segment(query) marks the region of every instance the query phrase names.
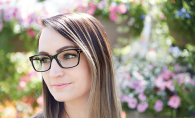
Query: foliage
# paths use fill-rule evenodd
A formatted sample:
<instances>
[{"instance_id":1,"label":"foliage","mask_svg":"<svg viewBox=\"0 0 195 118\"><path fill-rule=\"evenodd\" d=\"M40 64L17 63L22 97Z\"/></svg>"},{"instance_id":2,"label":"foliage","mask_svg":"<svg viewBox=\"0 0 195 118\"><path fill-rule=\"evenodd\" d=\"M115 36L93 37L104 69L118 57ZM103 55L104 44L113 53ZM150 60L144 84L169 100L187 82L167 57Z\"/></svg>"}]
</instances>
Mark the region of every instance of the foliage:
<instances>
[{"instance_id":1,"label":"foliage","mask_svg":"<svg viewBox=\"0 0 195 118\"><path fill-rule=\"evenodd\" d=\"M1 9L0 16L0 39L1 37L0 44L0 48L6 51L6 53L15 51L15 52L19 51L21 52L28 51L32 51L32 49L36 49L36 44L35 37L38 31L37 27L36 26L35 19L37 16L37 14L35 13L29 13L26 18L25 16L23 19L21 12L21 10L17 7L11 7L11 6L4 9Z\"/></svg>"},{"instance_id":2,"label":"foliage","mask_svg":"<svg viewBox=\"0 0 195 118\"><path fill-rule=\"evenodd\" d=\"M163 49L157 49L151 48L143 59L139 54L139 50L137 54L134 50L141 48L135 43L130 46L138 48L133 48L128 56L124 57L121 61L123 65L116 69L117 75L118 84L120 92L123 109L128 112L137 109L138 112L142 113L146 113L156 116L154 117L161 116L165 116L174 118L181 117L193 117L194 111L195 113L194 98L195 96L193 92L195 89L195 78L191 78L190 74L185 72L186 68L177 64L174 64L174 60L170 53L165 51L163 54ZM175 101L172 101L171 98L176 96L179 98L174 98ZM167 55L165 57L161 55ZM157 100L161 102L159 104Z\"/></svg>"},{"instance_id":3,"label":"foliage","mask_svg":"<svg viewBox=\"0 0 195 118\"><path fill-rule=\"evenodd\" d=\"M36 100L41 94L42 93L41 88L41 82L38 78L38 76L36 72L29 68L31 66L29 62L28 61L28 57L33 54L31 53L8 53L6 54L4 50L0 49L0 61L3 63L0 63L0 68L1 66L0 72L4 74L0 74L0 96L1 100L0 101L0 105L4 110L1 109L0 116L9 117L10 114L12 114L17 111L21 113L23 113L23 115L30 115L34 114L34 110L33 109L37 109L39 105L37 100ZM13 108L10 112L8 109L10 105ZM25 110L26 109L31 109L33 110L28 111L24 112Z\"/></svg>"},{"instance_id":4,"label":"foliage","mask_svg":"<svg viewBox=\"0 0 195 118\"><path fill-rule=\"evenodd\" d=\"M195 46L190 44L186 44L185 48L186 47L187 48L183 49L183 50L177 47L172 47L172 48L171 50L175 52L172 54L175 58L175 61L181 65L186 67L187 69L186 71L193 75L195 75L195 66L194 68L195 62L194 58L195 56Z\"/></svg>"},{"instance_id":5,"label":"foliage","mask_svg":"<svg viewBox=\"0 0 195 118\"><path fill-rule=\"evenodd\" d=\"M35 18L39 15L34 12L28 13L27 14L27 10L21 14L22 10L17 6L9 6L9 2L4 4L3 5L8 6L0 10L0 68L0 108L0 117L6 118L15 117L28 117L37 112L41 110L41 104L38 100L38 98L41 98L41 82L38 78L38 74L32 70L31 65L28 59L29 56L33 54L37 50L36 39L36 35L38 32L39 28L35 22Z\"/></svg>"},{"instance_id":6,"label":"foliage","mask_svg":"<svg viewBox=\"0 0 195 118\"><path fill-rule=\"evenodd\" d=\"M102 18L109 21L113 21L118 24L123 23L121 22L126 22L128 27L128 32L131 37L136 37L140 36L142 30L144 25L143 22L147 11L147 7L145 4L133 1L125 2L127 3L120 1L109 1L104 0L96 2L90 1L88 4L88 6L81 6L83 5L78 6L75 10L77 11L81 11L86 12L91 15L93 15L98 18Z\"/></svg>"},{"instance_id":7,"label":"foliage","mask_svg":"<svg viewBox=\"0 0 195 118\"><path fill-rule=\"evenodd\" d=\"M194 40L195 40L194 36L195 30L194 25L195 27L195 1L191 0L171 0L164 2L160 2L159 5L166 18L160 20L163 22L165 22L167 23L169 28L170 34L174 39L173 41L172 39L173 44L172 44L175 48L175 50L178 45L177 53L183 53L183 55L179 54L180 55L172 55L175 57L175 61L181 65L184 66L186 66L188 72L189 72L192 74L194 74L195 70L195 66L194 68L195 63L194 59L195 55L195 44Z\"/></svg>"},{"instance_id":8,"label":"foliage","mask_svg":"<svg viewBox=\"0 0 195 118\"><path fill-rule=\"evenodd\" d=\"M127 112L135 111L139 113L144 113L152 115L155 117L163 116L172 118L185 117L193 118L195 114L194 98L195 96L194 92L195 88L195 77L193 73L189 73L189 68L188 64L194 64L189 62L193 60L192 55L194 48L192 45L188 44L187 49L181 50L177 46L173 46L172 43L173 38L169 34L168 26L166 22L161 20L165 18L159 10L158 12L156 8L152 17L154 22L151 32L150 40L147 42L141 40L139 41L133 41L127 46L123 48L114 49L115 57L116 72L117 78L123 110ZM145 44L146 46L147 44L146 53L143 52ZM185 63L180 63L180 59L186 60Z\"/></svg>"},{"instance_id":9,"label":"foliage","mask_svg":"<svg viewBox=\"0 0 195 118\"><path fill-rule=\"evenodd\" d=\"M182 48L184 48L186 44L191 43L189 44L195 45L194 39L195 40L194 36L195 30L194 28L195 24L195 1L191 0L167 0L167 1L160 4L162 11L166 17L166 21L168 24L170 30L170 34L175 38L175 42L174 43L178 46ZM178 25L175 25L176 24Z\"/></svg>"},{"instance_id":10,"label":"foliage","mask_svg":"<svg viewBox=\"0 0 195 118\"><path fill-rule=\"evenodd\" d=\"M20 27L17 23L15 26L13 25L17 22L16 21L14 18L12 21L8 22L4 22L3 30L0 32L0 36L1 40L0 41L0 45L1 49L5 50L8 54L8 52L27 51L31 51L36 49L36 45L35 34L38 32L33 28L23 29L21 27L21 29L18 33L14 32L14 28L12 27L18 27L20 28ZM29 32L30 32L34 33L30 35ZM36 33L34 32L36 31Z\"/></svg>"}]
</instances>

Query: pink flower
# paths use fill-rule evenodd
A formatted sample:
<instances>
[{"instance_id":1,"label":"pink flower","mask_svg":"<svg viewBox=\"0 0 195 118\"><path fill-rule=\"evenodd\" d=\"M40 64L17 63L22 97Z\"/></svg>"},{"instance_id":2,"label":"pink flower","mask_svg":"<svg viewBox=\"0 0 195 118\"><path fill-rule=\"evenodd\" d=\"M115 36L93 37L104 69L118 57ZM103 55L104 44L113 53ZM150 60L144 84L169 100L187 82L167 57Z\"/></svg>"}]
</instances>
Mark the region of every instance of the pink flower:
<instances>
[{"instance_id":1,"label":"pink flower","mask_svg":"<svg viewBox=\"0 0 195 118\"><path fill-rule=\"evenodd\" d=\"M154 109L159 112L162 111L163 107L163 102L161 100L157 100L155 104Z\"/></svg>"},{"instance_id":2,"label":"pink flower","mask_svg":"<svg viewBox=\"0 0 195 118\"><path fill-rule=\"evenodd\" d=\"M33 24L31 23L35 21L35 19L39 16L35 13L30 13L27 18L29 25Z\"/></svg>"},{"instance_id":3,"label":"pink flower","mask_svg":"<svg viewBox=\"0 0 195 118\"><path fill-rule=\"evenodd\" d=\"M27 74L27 75L37 77L35 76L39 76L38 75L36 71L32 71Z\"/></svg>"},{"instance_id":4,"label":"pink flower","mask_svg":"<svg viewBox=\"0 0 195 118\"><path fill-rule=\"evenodd\" d=\"M137 103L137 99L135 98L130 98L128 101L128 107L132 109L136 108Z\"/></svg>"},{"instance_id":5,"label":"pink flower","mask_svg":"<svg viewBox=\"0 0 195 118\"><path fill-rule=\"evenodd\" d=\"M117 10L117 4L114 2L112 2L109 8L109 10L111 13L115 13Z\"/></svg>"},{"instance_id":6,"label":"pink flower","mask_svg":"<svg viewBox=\"0 0 195 118\"><path fill-rule=\"evenodd\" d=\"M10 13L5 13L3 16L4 21L8 21L7 22L12 20L13 19L13 15L9 14Z\"/></svg>"},{"instance_id":7,"label":"pink flower","mask_svg":"<svg viewBox=\"0 0 195 118\"><path fill-rule=\"evenodd\" d=\"M163 74L161 74L164 80L167 80L171 78L172 76L173 78L174 73L173 73L167 69L166 69L161 73Z\"/></svg>"},{"instance_id":8,"label":"pink flower","mask_svg":"<svg viewBox=\"0 0 195 118\"><path fill-rule=\"evenodd\" d=\"M94 2L89 2L89 6L94 9L96 9L96 4L95 6Z\"/></svg>"},{"instance_id":9,"label":"pink flower","mask_svg":"<svg viewBox=\"0 0 195 118\"><path fill-rule=\"evenodd\" d=\"M146 97L144 93L140 93L138 96L138 98L142 101L146 100Z\"/></svg>"},{"instance_id":10,"label":"pink flower","mask_svg":"<svg viewBox=\"0 0 195 118\"><path fill-rule=\"evenodd\" d=\"M183 82L184 77L185 79L185 75L182 73L178 74L174 77L178 79L178 83L180 86Z\"/></svg>"},{"instance_id":11,"label":"pink flower","mask_svg":"<svg viewBox=\"0 0 195 118\"><path fill-rule=\"evenodd\" d=\"M186 84L190 84L192 79L187 75L186 75L182 73L178 74L174 77L178 79L178 83L179 85Z\"/></svg>"},{"instance_id":12,"label":"pink flower","mask_svg":"<svg viewBox=\"0 0 195 118\"><path fill-rule=\"evenodd\" d=\"M131 76L130 74L126 72L126 73L123 74L123 77L128 80L130 80Z\"/></svg>"},{"instance_id":13,"label":"pink flower","mask_svg":"<svg viewBox=\"0 0 195 118\"><path fill-rule=\"evenodd\" d=\"M83 11L83 12L87 11L87 7L82 6L78 6L76 9L76 11Z\"/></svg>"},{"instance_id":14,"label":"pink flower","mask_svg":"<svg viewBox=\"0 0 195 118\"><path fill-rule=\"evenodd\" d=\"M19 84L20 87L23 88L28 84L24 81L20 81Z\"/></svg>"},{"instance_id":15,"label":"pink flower","mask_svg":"<svg viewBox=\"0 0 195 118\"><path fill-rule=\"evenodd\" d=\"M127 102L132 98L130 97L129 96L124 94L123 96L122 94L121 101L122 102Z\"/></svg>"},{"instance_id":16,"label":"pink flower","mask_svg":"<svg viewBox=\"0 0 195 118\"><path fill-rule=\"evenodd\" d=\"M93 8L89 8L87 12L88 14L93 15L94 15L95 9Z\"/></svg>"},{"instance_id":17,"label":"pink flower","mask_svg":"<svg viewBox=\"0 0 195 118\"><path fill-rule=\"evenodd\" d=\"M172 84L172 80L170 80L166 82L166 86L170 91L174 91L175 89L174 85Z\"/></svg>"},{"instance_id":18,"label":"pink flower","mask_svg":"<svg viewBox=\"0 0 195 118\"><path fill-rule=\"evenodd\" d=\"M117 9L117 7L111 6L110 5L109 10L111 13L115 13Z\"/></svg>"},{"instance_id":19,"label":"pink flower","mask_svg":"<svg viewBox=\"0 0 195 118\"><path fill-rule=\"evenodd\" d=\"M107 1L103 0L102 1L98 3L97 8L101 10L103 9L105 4L107 3L105 2Z\"/></svg>"},{"instance_id":20,"label":"pink flower","mask_svg":"<svg viewBox=\"0 0 195 118\"><path fill-rule=\"evenodd\" d=\"M11 0L6 0L6 4L10 4Z\"/></svg>"},{"instance_id":21,"label":"pink flower","mask_svg":"<svg viewBox=\"0 0 195 118\"><path fill-rule=\"evenodd\" d=\"M135 91L138 93L143 93L145 89L145 86L143 85L138 85L140 86L136 86Z\"/></svg>"},{"instance_id":22,"label":"pink flower","mask_svg":"<svg viewBox=\"0 0 195 118\"><path fill-rule=\"evenodd\" d=\"M41 106L43 106L43 99L42 95L38 97L40 98L37 99L37 103Z\"/></svg>"},{"instance_id":23,"label":"pink flower","mask_svg":"<svg viewBox=\"0 0 195 118\"><path fill-rule=\"evenodd\" d=\"M37 72L35 71L31 71L33 72L30 72L24 76L21 77L20 80L25 82L28 83L33 75L35 78L37 76Z\"/></svg>"},{"instance_id":24,"label":"pink flower","mask_svg":"<svg viewBox=\"0 0 195 118\"><path fill-rule=\"evenodd\" d=\"M20 9L16 8L14 8L13 15L16 19L20 20L21 18L21 14Z\"/></svg>"},{"instance_id":25,"label":"pink flower","mask_svg":"<svg viewBox=\"0 0 195 118\"><path fill-rule=\"evenodd\" d=\"M124 4L119 4L117 7L117 11L119 14L123 14L126 13L127 9L126 5Z\"/></svg>"},{"instance_id":26,"label":"pink flower","mask_svg":"<svg viewBox=\"0 0 195 118\"><path fill-rule=\"evenodd\" d=\"M17 87L18 91L21 91L25 86L26 88L26 86L30 80L31 78L31 76L37 76L37 72L33 71L31 72L30 72L26 75L21 77L19 82L18 89Z\"/></svg>"},{"instance_id":27,"label":"pink flower","mask_svg":"<svg viewBox=\"0 0 195 118\"><path fill-rule=\"evenodd\" d=\"M161 90L164 90L166 85L166 83L163 79L162 76L158 76L156 80L155 79L154 83L156 86L157 87Z\"/></svg>"},{"instance_id":28,"label":"pink flower","mask_svg":"<svg viewBox=\"0 0 195 118\"><path fill-rule=\"evenodd\" d=\"M137 111L141 113L145 111L148 107L148 103L146 102L138 104L137 109Z\"/></svg>"},{"instance_id":29,"label":"pink flower","mask_svg":"<svg viewBox=\"0 0 195 118\"><path fill-rule=\"evenodd\" d=\"M122 118L126 118L126 112L124 111L123 110L121 116L122 114Z\"/></svg>"},{"instance_id":30,"label":"pink flower","mask_svg":"<svg viewBox=\"0 0 195 118\"><path fill-rule=\"evenodd\" d=\"M26 88L27 82L26 81L20 80L17 88L18 91L22 91L25 86Z\"/></svg>"},{"instance_id":31,"label":"pink flower","mask_svg":"<svg viewBox=\"0 0 195 118\"><path fill-rule=\"evenodd\" d=\"M175 109L177 109L180 104L180 97L176 95L174 95L170 97L168 103L169 106Z\"/></svg>"},{"instance_id":32,"label":"pink flower","mask_svg":"<svg viewBox=\"0 0 195 118\"><path fill-rule=\"evenodd\" d=\"M115 21L119 18L118 17L116 13L110 13L109 16L110 20Z\"/></svg>"},{"instance_id":33,"label":"pink flower","mask_svg":"<svg viewBox=\"0 0 195 118\"><path fill-rule=\"evenodd\" d=\"M89 5L89 9L87 11L88 14L93 15L94 15L95 10L96 8L96 4L95 6L94 2L90 2Z\"/></svg>"},{"instance_id":34,"label":"pink flower","mask_svg":"<svg viewBox=\"0 0 195 118\"><path fill-rule=\"evenodd\" d=\"M34 38L36 34L35 33L32 29L28 29L27 32L28 35L32 38Z\"/></svg>"},{"instance_id":35,"label":"pink flower","mask_svg":"<svg viewBox=\"0 0 195 118\"><path fill-rule=\"evenodd\" d=\"M3 23L0 19L0 33L2 31L3 27Z\"/></svg>"},{"instance_id":36,"label":"pink flower","mask_svg":"<svg viewBox=\"0 0 195 118\"><path fill-rule=\"evenodd\" d=\"M133 89L137 88L135 87L138 86L138 80L133 80L130 84L130 88Z\"/></svg>"},{"instance_id":37,"label":"pink flower","mask_svg":"<svg viewBox=\"0 0 195 118\"><path fill-rule=\"evenodd\" d=\"M195 80L191 79L191 82L190 82L194 87L195 85Z\"/></svg>"},{"instance_id":38,"label":"pink flower","mask_svg":"<svg viewBox=\"0 0 195 118\"><path fill-rule=\"evenodd\" d=\"M20 80L26 82L27 84L30 80L30 76L26 75L27 76L22 76L20 79Z\"/></svg>"},{"instance_id":39,"label":"pink flower","mask_svg":"<svg viewBox=\"0 0 195 118\"><path fill-rule=\"evenodd\" d=\"M177 72L181 71L181 68L177 63L174 67L174 68Z\"/></svg>"},{"instance_id":40,"label":"pink flower","mask_svg":"<svg viewBox=\"0 0 195 118\"><path fill-rule=\"evenodd\" d=\"M118 72L120 73L116 73L117 83L117 84L123 88L127 88L128 86L128 89L130 85L130 81L125 78L126 77L126 73L124 72Z\"/></svg>"},{"instance_id":41,"label":"pink flower","mask_svg":"<svg viewBox=\"0 0 195 118\"><path fill-rule=\"evenodd\" d=\"M12 7L7 7L4 11L3 17L4 21L11 21L14 17L14 10L16 10Z\"/></svg>"}]
</instances>

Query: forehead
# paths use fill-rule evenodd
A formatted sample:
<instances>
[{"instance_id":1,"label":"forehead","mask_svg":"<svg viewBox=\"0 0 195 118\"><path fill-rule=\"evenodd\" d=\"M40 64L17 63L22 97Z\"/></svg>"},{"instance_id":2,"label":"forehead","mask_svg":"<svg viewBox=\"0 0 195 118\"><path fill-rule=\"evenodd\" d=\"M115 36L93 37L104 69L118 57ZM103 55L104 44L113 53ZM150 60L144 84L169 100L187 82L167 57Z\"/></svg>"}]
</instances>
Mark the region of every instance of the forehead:
<instances>
[{"instance_id":1,"label":"forehead","mask_svg":"<svg viewBox=\"0 0 195 118\"><path fill-rule=\"evenodd\" d=\"M39 52L42 51L47 52L51 54L55 54L58 49L63 47L66 46L76 46L75 44L66 38L64 37L59 33L53 29L48 27L47 27L43 28L43 29L39 39Z\"/></svg>"}]
</instances>

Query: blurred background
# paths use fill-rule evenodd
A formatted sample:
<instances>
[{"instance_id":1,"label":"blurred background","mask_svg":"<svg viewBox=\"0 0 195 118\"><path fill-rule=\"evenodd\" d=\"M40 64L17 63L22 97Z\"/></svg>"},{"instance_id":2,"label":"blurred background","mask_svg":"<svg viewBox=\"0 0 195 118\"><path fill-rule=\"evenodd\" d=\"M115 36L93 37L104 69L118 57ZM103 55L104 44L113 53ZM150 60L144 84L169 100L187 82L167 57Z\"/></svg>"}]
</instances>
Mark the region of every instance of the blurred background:
<instances>
[{"instance_id":1,"label":"blurred background","mask_svg":"<svg viewBox=\"0 0 195 118\"><path fill-rule=\"evenodd\" d=\"M112 47L116 74L117 83L123 110L121 118L195 118L195 55L195 0L62 0L0 0L0 118L27 118L41 111L43 103L42 94L41 74L34 71L28 57L37 53L37 35L41 28L37 19L52 16L60 13L77 12L85 12L97 18L103 25L108 35Z\"/></svg>"}]
</instances>

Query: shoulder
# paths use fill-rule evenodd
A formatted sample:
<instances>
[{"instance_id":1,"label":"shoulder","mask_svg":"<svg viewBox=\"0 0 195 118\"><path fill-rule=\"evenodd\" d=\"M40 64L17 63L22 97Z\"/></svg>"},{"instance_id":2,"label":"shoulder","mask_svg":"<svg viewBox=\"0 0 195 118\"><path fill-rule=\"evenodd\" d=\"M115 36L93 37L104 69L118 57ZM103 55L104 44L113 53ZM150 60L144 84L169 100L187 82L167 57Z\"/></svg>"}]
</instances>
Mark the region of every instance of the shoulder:
<instances>
[{"instance_id":1,"label":"shoulder","mask_svg":"<svg viewBox=\"0 0 195 118\"><path fill-rule=\"evenodd\" d=\"M43 113L44 112L39 112L41 113L38 113L30 117L31 118L44 118Z\"/></svg>"}]
</instances>

